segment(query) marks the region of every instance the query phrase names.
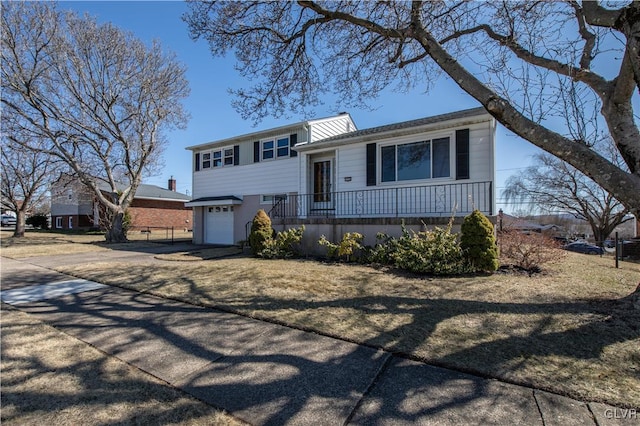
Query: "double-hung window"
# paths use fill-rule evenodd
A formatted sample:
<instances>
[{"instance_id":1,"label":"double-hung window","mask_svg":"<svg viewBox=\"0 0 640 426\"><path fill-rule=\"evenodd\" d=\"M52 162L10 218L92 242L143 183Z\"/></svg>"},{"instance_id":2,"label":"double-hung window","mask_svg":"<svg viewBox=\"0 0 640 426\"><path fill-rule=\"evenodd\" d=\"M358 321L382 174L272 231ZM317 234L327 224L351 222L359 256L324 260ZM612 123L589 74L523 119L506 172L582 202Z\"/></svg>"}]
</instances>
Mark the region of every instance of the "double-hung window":
<instances>
[{"instance_id":1,"label":"double-hung window","mask_svg":"<svg viewBox=\"0 0 640 426\"><path fill-rule=\"evenodd\" d=\"M205 169L216 168L224 166L234 165L234 147L227 147L225 148L218 149L201 153L201 169Z\"/></svg>"},{"instance_id":2,"label":"double-hung window","mask_svg":"<svg viewBox=\"0 0 640 426\"><path fill-rule=\"evenodd\" d=\"M290 157L289 148L290 144L288 136L287 136L262 141L262 160L268 160L276 158L281 158Z\"/></svg>"},{"instance_id":3,"label":"double-hung window","mask_svg":"<svg viewBox=\"0 0 640 426\"><path fill-rule=\"evenodd\" d=\"M381 146L381 182L387 182L426 179L451 177L450 156L450 137L434 139L402 144Z\"/></svg>"},{"instance_id":4,"label":"double-hung window","mask_svg":"<svg viewBox=\"0 0 640 426\"><path fill-rule=\"evenodd\" d=\"M212 153L210 152L206 152L202 153L202 169L207 169L211 168L211 161Z\"/></svg>"}]
</instances>

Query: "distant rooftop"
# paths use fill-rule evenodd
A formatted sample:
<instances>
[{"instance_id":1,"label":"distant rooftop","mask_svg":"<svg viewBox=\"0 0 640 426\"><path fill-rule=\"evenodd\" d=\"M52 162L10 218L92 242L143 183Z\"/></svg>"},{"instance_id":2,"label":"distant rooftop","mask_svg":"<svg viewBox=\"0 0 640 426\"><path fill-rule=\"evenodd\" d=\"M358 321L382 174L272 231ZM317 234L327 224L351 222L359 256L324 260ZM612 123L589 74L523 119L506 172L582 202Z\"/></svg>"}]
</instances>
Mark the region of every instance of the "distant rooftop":
<instances>
[{"instance_id":1,"label":"distant rooftop","mask_svg":"<svg viewBox=\"0 0 640 426\"><path fill-rule=\"evenodd\" d=\"M175 201L187 201L192 200L190 196L185 194L160 187L155 185L145 184L140 184L136 192L135 198L140 199L165 199ZM108 185L104 183L100 183L101 190L106 191L111 191ZM119 185L118 189L124 189L125 185Z\"/></svg>"}]
</instances>

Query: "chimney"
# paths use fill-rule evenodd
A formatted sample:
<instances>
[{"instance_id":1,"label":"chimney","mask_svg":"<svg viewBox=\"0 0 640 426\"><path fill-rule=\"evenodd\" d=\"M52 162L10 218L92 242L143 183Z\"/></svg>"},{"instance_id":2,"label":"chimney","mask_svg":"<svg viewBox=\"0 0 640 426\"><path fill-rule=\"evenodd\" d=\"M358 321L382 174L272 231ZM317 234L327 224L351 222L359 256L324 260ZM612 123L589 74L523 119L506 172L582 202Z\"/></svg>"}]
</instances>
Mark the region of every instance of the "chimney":
<instances>
[{"instance_id":1,"label":"chimney","mask_svg":"<svg viewBox=\"0 0 640 426\"><path fill-rule=\"evenodd\" d=\"M176 190L176 180L175 180L172 175L168 181L168 189L175 192Z\"/></svg>"}]
</instances>

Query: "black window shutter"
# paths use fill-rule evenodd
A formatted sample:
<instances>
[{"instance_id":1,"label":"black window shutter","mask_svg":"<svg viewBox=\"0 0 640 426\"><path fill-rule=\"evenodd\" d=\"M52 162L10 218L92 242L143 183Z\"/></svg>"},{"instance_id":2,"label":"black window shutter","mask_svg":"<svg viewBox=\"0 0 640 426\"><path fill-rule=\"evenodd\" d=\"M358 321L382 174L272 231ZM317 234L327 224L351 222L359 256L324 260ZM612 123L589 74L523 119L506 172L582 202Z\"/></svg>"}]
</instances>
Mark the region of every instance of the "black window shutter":
<instances>
[{"instance_id":1,"label":"black window shutter","mask_svg":"<svg viewBox=\"0 0 640 426\"><path fill-rule=\"evenodd\" d=\"M456 178L457 180L470 178L469 131L469 129L456 130Z\"/></svg>"},{"instance_id":2,"label":"black window shutter","mask_svg":"<svg viewBox=\"0 0 640 426\"><path fill-rule=\"evenodd\" d=\"M254 163L259 162L260 160L260 143L259 141L255 141L253 144L254 156Z\"/></svg>"},{"instance_id":3,"label":"black window shutter","mask_svg":"<svg viewBox=\"0 0 640 426\"><path fill-rule=\"evenodd\" d=\"M234 163L232 164L237 165L239 165L239 145L234 145L233 150L234 160L233 158Z\"/></svg>"},{"instance_id":4,"label":"black window shutter","mask_svg":"<svg viewBox=\"0 0 640 426\"><path fill-rule=\"evenodd\" d=\"M195 171L199 171L200 169L200 153L196 153L195 156Z\"/></svg>"},{"instance_id":5,"label":"black window shutter","mask_svg":"<svg viewBox=\"0 0 640 426\"><path fill-rule=\"evenodd\" d=\"M297 151L296 151L292 149L295 145L297 142L297 133L296 135L295 133L290 135L290 148L289 153L290 151L290 157L297 157L298 154Z\"/></svg>"},{"instance_id":6,"label":"black window shutter","mask_svg":"<svg viewBox=\"0 0 640 426\"><path fill-rule=\"evenodd\" d=\"M366 145L366 182L367 186L375 186L377 181L376 174L376 161L377 143L370 143Z\"/></svg>"}]
</instances>

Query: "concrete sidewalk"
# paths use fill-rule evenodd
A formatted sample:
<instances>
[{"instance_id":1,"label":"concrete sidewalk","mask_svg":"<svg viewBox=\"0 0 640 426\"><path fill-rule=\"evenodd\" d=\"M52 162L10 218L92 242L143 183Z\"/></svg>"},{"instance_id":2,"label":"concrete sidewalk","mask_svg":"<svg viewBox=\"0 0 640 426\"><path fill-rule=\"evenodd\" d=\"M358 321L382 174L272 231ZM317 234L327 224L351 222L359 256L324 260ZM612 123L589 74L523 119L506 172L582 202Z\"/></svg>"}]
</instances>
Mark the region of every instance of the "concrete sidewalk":
<instances>
[{"instance_id":1,"label":"concrete sidewalk","mask_svg":"<svg viewBox=\"0 0 640 426\"><path fill-rule=\"evenodd\" d=\"M601 404L585 403L557 395L435 367L397 357L385 352L335 339L223 312L93 283L56 273L38 264L49 265L53 259L29 259L29 263L2 258L2 299L69 334L129 363L204 401L249 423L258 425L417 424L441 425L468 424L509 424L582 425L637 424L637 420L621 418L622 410Z\"/></svg>"}]
</instances>

